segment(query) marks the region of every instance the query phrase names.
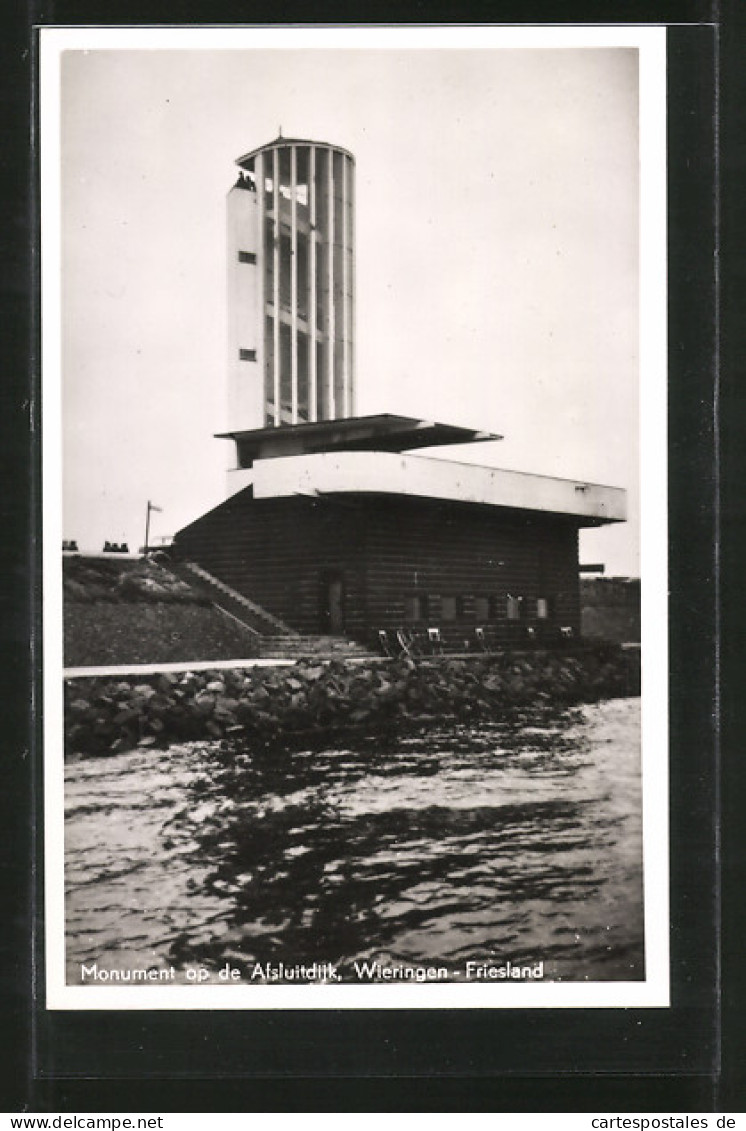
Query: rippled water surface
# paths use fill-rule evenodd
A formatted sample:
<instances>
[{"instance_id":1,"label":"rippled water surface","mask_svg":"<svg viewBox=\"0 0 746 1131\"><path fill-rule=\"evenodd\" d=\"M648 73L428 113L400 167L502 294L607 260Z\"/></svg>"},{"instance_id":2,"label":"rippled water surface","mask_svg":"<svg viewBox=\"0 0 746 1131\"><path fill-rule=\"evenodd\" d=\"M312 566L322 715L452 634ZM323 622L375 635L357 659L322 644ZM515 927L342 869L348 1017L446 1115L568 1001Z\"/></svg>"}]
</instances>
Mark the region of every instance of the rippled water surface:
<instances>
[{"instance_id":1,"label":"rippled water surface","mask_svg":"<svg viewBox=\"0 0 746 1131\"><path fill-rule=\"evenodd\" d=\"M544 962L544 978L576 981L643 978L639 700L613 700L569 711L546 711L487 726L437 725L403 739L373 735L336 748L280 753L205 742L159 751L144 749L100 759L72 758L67 767L66 805L67 953L69 982L80 983L81 962L110 967L174 967L180 977L195 962L214 970L230 962L333 962L344 970L355 960L446 965L456 979L465 962Z\"/></svg>"}]
</instances>

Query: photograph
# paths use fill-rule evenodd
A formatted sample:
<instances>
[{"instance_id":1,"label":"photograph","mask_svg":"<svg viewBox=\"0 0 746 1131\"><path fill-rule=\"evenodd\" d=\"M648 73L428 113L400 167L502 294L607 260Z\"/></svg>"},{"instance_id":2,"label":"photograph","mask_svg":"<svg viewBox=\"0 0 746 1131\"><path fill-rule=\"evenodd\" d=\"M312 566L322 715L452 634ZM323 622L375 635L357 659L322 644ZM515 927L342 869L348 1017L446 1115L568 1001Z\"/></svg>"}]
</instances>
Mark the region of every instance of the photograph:
<instances>
[{"instance_id":1,"label":"photograph","mask_svg":"<svg viewBox=\"0 0 746 1131\"><path fill-rule=\"evenodd\" d=\"M666 538L666 367L665 28L470 28L42 29L40 37L44 468L46 948L47 1001L51 1009L514 1008L668 1004Z\"/></svg>"}]
</instances>

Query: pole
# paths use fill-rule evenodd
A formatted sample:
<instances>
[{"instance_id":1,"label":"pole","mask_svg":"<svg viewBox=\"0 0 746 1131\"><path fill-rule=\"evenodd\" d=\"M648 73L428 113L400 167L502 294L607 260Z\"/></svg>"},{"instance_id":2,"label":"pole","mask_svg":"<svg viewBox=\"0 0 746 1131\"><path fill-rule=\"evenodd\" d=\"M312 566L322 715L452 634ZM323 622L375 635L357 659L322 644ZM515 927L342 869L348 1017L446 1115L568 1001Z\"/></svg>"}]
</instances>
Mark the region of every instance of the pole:
<instances>
[{"instance_id":1,"label":"pole","mask_svg":"<svg viewBox=\"0 0 746 1131\"><path fill-rule=\"evenodd\" d=\"M149 537L150 515L151 509L151 504L148 499L146 513L145 539L144 550L145 556L148 553Z\"/></svg>"}]
</instances>

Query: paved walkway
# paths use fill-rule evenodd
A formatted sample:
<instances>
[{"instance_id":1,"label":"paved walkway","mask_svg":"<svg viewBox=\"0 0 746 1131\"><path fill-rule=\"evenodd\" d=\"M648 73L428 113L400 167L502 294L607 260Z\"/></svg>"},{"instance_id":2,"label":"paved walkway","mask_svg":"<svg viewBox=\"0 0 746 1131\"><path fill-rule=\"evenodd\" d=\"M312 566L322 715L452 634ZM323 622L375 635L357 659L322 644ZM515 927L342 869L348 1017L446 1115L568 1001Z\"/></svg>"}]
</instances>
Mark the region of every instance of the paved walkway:
<instances>
[{"instance_id":1,"label":"paved walkway","mask_svg":"<svg viewBox=\"0 0 746 1131\"><path fill-rule=\"evenodd\" d=\"M404 659L402 655L396 657L343 655L330 656L307 655L287 659L275 658L261 658L184 662L169 662L156 664L71 667L63 669L63 678L79 678L99 676L131 675L145 675L165 673L295 666L300 660L311 663L328 663L338 661L361 664L382 663L392 659ZM501 654L497 652L442 653L431 655L413 655L414 660L464 660L487 657ZM638 644L620 646L627 649L640 649ZM531 655L531 652L514 652L515 656Z\"/></svg>"},{"instance_id":2,"label":"paved walkway","mask_svg":"<svg viewBox=\"0 0 746 1131\"><path fill-rule=\"evenodd\" d=\"M293 659L250 658L244 659L186 662L176 662L152 664L79 667L63 668L64 678L74 678L98 676L131 675L146 675L162 673L238 669L260 667L293 666L297 661Z\"/></svg>"},{"instance_id":3,"label":"paved walkway","mask_svg":"<svg viewBox=\"0 0 746 1131\"><path fill-rule=\"evenodd\" d=\"M63 669L63 677L67 679L99 676L134 675L146 676L151 674L181 672L279 667L295 666L301 659L311 663L326 663L342 660L346 663L379 663L388 658L381 656L353 656L309 656L286 659L274 658L253 658L245 659L166 663L139 665L128 665L73 667Z\"/></svg>"}]
</instances>

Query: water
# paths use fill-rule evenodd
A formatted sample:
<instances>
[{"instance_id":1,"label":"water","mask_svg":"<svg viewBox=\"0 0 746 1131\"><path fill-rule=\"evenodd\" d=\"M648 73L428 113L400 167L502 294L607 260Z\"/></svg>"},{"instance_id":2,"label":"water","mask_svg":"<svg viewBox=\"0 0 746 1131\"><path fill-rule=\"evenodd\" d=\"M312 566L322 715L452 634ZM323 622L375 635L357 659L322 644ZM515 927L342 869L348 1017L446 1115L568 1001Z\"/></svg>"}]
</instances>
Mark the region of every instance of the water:
<instances>
[{"instance_id":1,"label":"water","mask_svg":"<svg viewBox=\"0 0 746 1131\"><path fill-rule=\"evenodd\" d=\"M639 700L621 698L568 711L542 710L489 726L435 725L405 738L371 736L331 749L288 752L252 751L213 741L160 750L141 749L103 759L72 758L67 767L66 807L67 951L68 982L79 985L83 963L109 968L175 968L177 982L197 963L214 972L228 961L244 972L251 964L331 962L350 980L353 960L446 966L449 978L462 978L466 961L543 963L544 980L626 980L643 978Z\"/></svg>"}]
</instances>

